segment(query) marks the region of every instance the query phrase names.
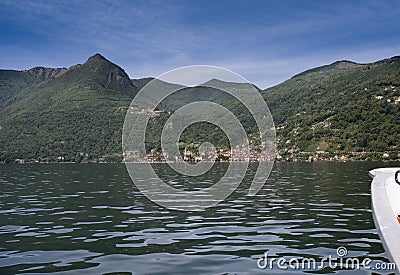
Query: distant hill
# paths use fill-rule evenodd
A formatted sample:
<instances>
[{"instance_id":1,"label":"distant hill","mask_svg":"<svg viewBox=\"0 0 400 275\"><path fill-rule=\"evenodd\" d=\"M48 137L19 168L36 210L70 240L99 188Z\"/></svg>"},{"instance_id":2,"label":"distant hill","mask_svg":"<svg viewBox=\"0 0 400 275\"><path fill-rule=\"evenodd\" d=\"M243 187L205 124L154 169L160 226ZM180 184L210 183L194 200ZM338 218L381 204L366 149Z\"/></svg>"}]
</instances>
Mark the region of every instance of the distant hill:
<instances>
[{"instance_id":1,"label":"distant hill","mask_svg":"<svg viewBox=\"0 0 400 275\"><path fill-rule=\"evenodd\" d=\"M303 158L315 154L317 150L320 156L348 155L354 158L382 158L386 151L385 158L399 159L400 148L400 57L395 57L369 64L359 64L348 61L342 61L303 72L276 86L263 91L263 95L271 110L276 124L280 154L285 158Z\"/></svg>"},{"instance_id":2,"label":"distant hill","mask_svg":"<svg viewBox=\"0 0 400 275\"><path fill-rule=\"evenodd\" d=\"M50 68L36 67L27 71L0 70L0 162L13 162L17 159L28 161L72 161L76 162L99 161L122 161L121 145L122 125L129 104L139 90L154 78L130 79L124 70L97 53L84 63L67 68ZM340 61L303 72L276 86L260 91L270 108L277 128L279 155L281 159L329 158L346 156L358 159L400 158L400 60L399 56L369 64L359 64L348 61ZM242 123L249 135L254 137L257 128L249 112L231 96L209 87L194 88L178 86L160 81L160 87L176 87L182 89L159 104L158 108L161 112L151 120L146 137L146 150L160 151L159 134L170 113L182 106L193 101L206 100L217 102L232 110ZM183 133L182 142L189 144L207 140L222 148L229 145L225 135L213 125L205 123L197 127L191 126ZM225 82L213 79L210 83L234 89L243 89L242 84Z\"/></svg>"}]
</instances>

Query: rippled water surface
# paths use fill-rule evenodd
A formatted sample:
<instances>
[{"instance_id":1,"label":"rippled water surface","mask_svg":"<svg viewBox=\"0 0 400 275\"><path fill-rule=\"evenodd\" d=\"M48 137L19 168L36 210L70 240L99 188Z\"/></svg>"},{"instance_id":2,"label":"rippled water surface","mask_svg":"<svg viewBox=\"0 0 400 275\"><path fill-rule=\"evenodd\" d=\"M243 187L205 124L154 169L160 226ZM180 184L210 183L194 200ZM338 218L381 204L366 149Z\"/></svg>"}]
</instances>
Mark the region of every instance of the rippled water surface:
<instances>
[{"instance_id":1,"label":"rippled water surface","mask_svg":"<svg viewBox=\"0 0 400 275\"><path fill-rule=\"evenodd\" d=\"M267 269L263 270L257 267L257 260L267 252L270 258L311 257L317 261L330 255L337 257L336 249L344 245L348 251L347 257L371 258L375 264L388 262L373 222L370 203L370 181L368 170L378 167L393 166L395 164L374 162L370 163L277 163L263 189L254 198L246 195L254 168L250 170L243 184L225 201L213 208L198 212L181 212L166 209L151 202L139 192L130 179L123 164L64 164L0 165L1 206L0 211L0 274L61 272L68 273L100 274L122 272L140 274L254 274L287 273L291 270ZM159 164L154 167L161 177L178 188L198 188L218 179L224 171L226 163L215 165L209 178L181 178L166 168L167 164ZM327 268L307 272L345 274L349 273L370 274L367 270L352 271ZM298 270L292 274L302 273Z\"/></svg>"}]
</instances>

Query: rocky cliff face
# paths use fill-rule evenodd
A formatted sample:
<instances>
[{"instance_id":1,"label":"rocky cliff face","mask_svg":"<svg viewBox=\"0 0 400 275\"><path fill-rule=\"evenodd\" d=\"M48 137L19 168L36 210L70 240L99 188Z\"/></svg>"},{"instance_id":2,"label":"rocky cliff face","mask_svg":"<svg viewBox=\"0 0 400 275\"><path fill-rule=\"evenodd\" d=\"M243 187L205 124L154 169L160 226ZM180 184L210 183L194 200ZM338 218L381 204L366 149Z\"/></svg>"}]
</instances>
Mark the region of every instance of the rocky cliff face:
<instances>
[{"instance_id":1,"label":"rocky cliff face","mask_svg":"<svg viewBox=\"0 0 400 275\"><path fill-rule=\"evenodd\" d=\"M53 79L65 73L65 72L69 70L66 68L51 68L39 67L35 67L24 72L35 76L42 79L45 81Z\"/></svg>"}]
</instances>

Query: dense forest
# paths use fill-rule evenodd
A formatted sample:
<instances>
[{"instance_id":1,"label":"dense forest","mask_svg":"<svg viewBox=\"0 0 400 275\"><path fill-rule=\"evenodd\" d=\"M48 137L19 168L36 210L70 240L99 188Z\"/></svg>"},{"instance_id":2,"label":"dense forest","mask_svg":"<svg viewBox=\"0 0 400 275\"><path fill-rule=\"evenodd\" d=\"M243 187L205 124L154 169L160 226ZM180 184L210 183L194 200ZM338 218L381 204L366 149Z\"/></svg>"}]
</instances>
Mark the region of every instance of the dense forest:
<instances>
[{"instance_id":1,"label":"dense forest","mask_svg":"<svg viewBox=\"0 0 400 275\"><path fill-rule=\"evenodd\" d=\"M358 159L378 159L383 158L400 159L400 57L394 57L371 64L358 64L347 61L341 61L299 74L281 84L263 91L264 97L272 111L277 129L279 152L287 157L293 155L302 156L301 152L318 152L329 155L345 155Z\"/></svg>"},{"instance_id":2,"label":"dense forest","mask_svg":"<svg viewBox=\"0 0 400 275\"><path fill-rule=\"evenodd\" d=\"M123 69L96 53L84 63L68 68L46 68L38 67L24 71L0 70L0 162L14 162L19 159L28 162L89 162L94 161L117 162L122 161L121 139L123 122L130 103L136 94L151 78L131 80ZM369 64L359 64L347 61L341 61L301 73L276 86L260 91L272 113L277 131L278 158L283 160L330 159L346 158L355 159L399 159L400 145L400 57L394 57ZM199 100L207 100L219 103L232 111L239 118L251 140L257 141L257 127L248 110L237 100L215 89L183 87L180 91L162 102L158 107L159 113L150 121L146 135L146 149L150 152L160 152L160 134L165 122L173 111L187 103ZM209 123L198 123L187 128L181 137L182 148L208 141L220 148L227 149L229 145L226 135ZM242 85L231 83L227 85Z\"/></svg>"}]
</instances>

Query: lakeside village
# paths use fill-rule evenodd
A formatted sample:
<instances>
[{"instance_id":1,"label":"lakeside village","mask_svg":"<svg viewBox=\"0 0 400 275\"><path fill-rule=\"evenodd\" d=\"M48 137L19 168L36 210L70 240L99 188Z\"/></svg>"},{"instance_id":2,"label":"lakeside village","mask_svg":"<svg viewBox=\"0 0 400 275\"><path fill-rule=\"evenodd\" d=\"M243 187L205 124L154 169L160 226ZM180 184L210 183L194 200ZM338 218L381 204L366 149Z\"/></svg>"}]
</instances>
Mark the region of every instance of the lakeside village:
<instances>
[{"instance_id":1,"label":"lakeside village","mask_svg":"<svg viewBox=\"0 0 400 275\"><path fill-rule=\"evenodd\" d=\"M397 158L393 158L391 153L385 152L352 152L344 154L336 154L324 151L307 152L297 151L293 149L280 149L275 156L275 161L290 162L297 162L336 161L340 162L355 161L371 161L373 160L400 161L400 155L397 153ZM187 144L182 153L182 160L189 162L212 161L222 162L237 161L243 161L258 162L262 161L273 160L273 154L268 154L262 155L257 147L257 150L250 143L250 150L247 154L240 148L231 149L221 148L217 148L217 152L212 151L199 153L198 149L201 144L190 143L192 144ZM137 152L127 152L124 157L124 161L145 162L157 163L158 162L179 161L179 158L169 158L167 155L155 150L151 150L146 156L139 157ZM180 146L185 146L185 144L180 144Z\"/></svg>"},{"instance_id":2,"label":"lakeside village","mask_svg":"<svg viewBox=\"0 0 400 275\"><path fill-rule=\"evenodd\" d=\"M400 155L397 151L375 152L332 152L325 150L328 146L325 144L320 144L315 152L310 152L301 151L297 146L288 146L290 142L286 140L283 146L278 146L276 153L272 152L261 154L261 148L273 148L273 144L260 144L260 139L249 134L249 151L247 154L244 149L244 145L231 149L217 146L216 151L211 151L199 153L200 143L192 143L188 144L182 143L178 144L183 161L193 162L206 161L217 161L221 162L236 161L244 161L257 162L275 159L275 161L292 162L303 161L307 162L324 161L337 161L341 162L354 161L369 161L373 160L400 161ZM125 152L124 161L145 162L158 162L179 161L178 158L171 158L164 153L153 149L145 155L141 155L137 152ZM132 113L141 114L145 112L151 112L151 118L157 117L166 111L160 110L131 110ZM277 144L280 144L281 139L277 138Z\"/></svg>"},{"instance_id":3,"label":"lakeside village","mask_svg":"<svg viewBox=\"0 0 400 275\"><path fill-rule=\"evenodd\" d=\"M179 146L182 160L186 162L215 161L219 162L242 161L258 162L263 161L274 160L274 155L272 151L263 155L260 152L260 145L250 139L249 144L249 151L247 152L239 146L233 149L218 147L213 150L199 152L200 143L189 143L191 144L180 143ZM320 150L313 152L307 152L301 151L295 147L289 148L278 148L275 157L275 161L286 162L305 162L328 161L344 162L353 161L400 161L400 153L396 152L360 152L336 153ZM23 164L24 163L102 163L135 162L148 162L153 163L175 161L181 161L176 158L172 158L161 152L153 149L145 155L132 151L127 151L123 156L119 154L113 154L113 156L103 156L97 157L82 153L78 153L80 158L69 158L65 156L60 156L37 160L33 159L15 159L15 163ZM263 145L268 147L268 144Z\"/></svg>"},{"instance_id":4,"label":"lakeside village","mask_svg":"<svg viewBox=\"0 0 400 275\"><path fill-rule=\"evenodd\" d=\"M142 154L132 151L125 152L124 155L117 153L107 156L91 156L90 154L81 152L77 153L78 158L70 158L66 156L54 156L38 160L36 159L15 159L14 163L102 163L135 162L148 162L155 163L159 162L180 161L192 162L209 161L225 162L232 161L244 161L257 162L271 160L286 162L294 162L337 161L341 162L354 161L375 161L379 160L388 161L400 161L400 154L398 150L381 152L331 152L325 148L330 147L326 144L320 144L315 152L310 152L301 151L300 148L286 140L286 142L281 143L281 139L277 138L277 148L276 153L271 151L261 154L261 148L273 148L273 144L260 144L260 139L249 134L249 151L244 150L245 145L237 146L234 148L217 147L212 150L199 152L201 143L191 143L187 144L182 142L178 144L181 155L181 161L177 157L172 158L160 151L154 149L146 154ZM131 112L138 114L142 114L146 112L151 112L151 118L155 118L166 112L163 110L131 110Z\"/></svg>"},{"instance_id":5,"label":"lakeside village","mask_svg":"<svg viewBox=\"0 0 400 275\"><path fill-rule=\"evenodd\" d=\"M286 162L306 162L329 161L343 162L356 161L400 161L400 154L393 152L352 152L344 154L336 154L324 151L308 152L296 151L292 149L282 149L277 151L275 161ZM166 162L168 161L165 155L160 152L153 150L139 160L136 158L132 159L132 156L137 155L133 152L128 152L125 156L124 160L121 155L114 154L111 160L108 156L92 157L88 154L80 153L79 161L64 156L52 157L38 160L34 159L15 159L14 163L22 164L27 163L118 163L122 161L133 161L157 163L158 162ZM202 155L194 150L192 151L187 149L183 151L183 160L189 162L198 162L204 160L214 160L218 162L241 161L259 162L259 161L272 159L269 157L261 157L259 151L254 151L247 155L243 153L240 157L231 157L235 150L228 150L220 148L216 152L206 155Z\"/></svg>"},{"instance_id":6,"label":"lakeside village","mask_svg":"<svg viewBox=\"0 0 400 275\"><path fill-rule=\"evenodd\" d=\"M147 154L143 156L136 151L129 151L124 153L124 162L134 161L135 162L175 162L184 161L189 162L212 161L222 162L233 161L245 161L256 162L272 160L274 159L273 153L261 153L260 146L251 140L250 139L249 149L248 151L244 150L245 144L232 149L223 148L219 147L206 150L199 151L201 143L192 143L188 144L180 143L178 147L184 150L180 150L181 154L181 160L176 156L168 156L167 154L153 149ZM267 144L263 144L263 146L268 146Z\"/></svg>"}]
</instances>

